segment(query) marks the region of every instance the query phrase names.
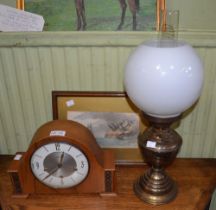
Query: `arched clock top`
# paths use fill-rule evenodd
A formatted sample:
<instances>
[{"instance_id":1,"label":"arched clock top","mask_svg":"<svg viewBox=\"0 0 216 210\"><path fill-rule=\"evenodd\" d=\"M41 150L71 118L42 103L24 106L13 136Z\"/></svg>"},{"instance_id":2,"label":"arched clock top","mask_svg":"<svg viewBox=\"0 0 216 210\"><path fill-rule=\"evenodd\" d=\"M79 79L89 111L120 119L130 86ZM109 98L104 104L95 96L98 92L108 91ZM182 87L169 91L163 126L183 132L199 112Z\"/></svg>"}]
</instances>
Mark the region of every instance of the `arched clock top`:
<instances>
[{"instance_id":1,"label":"arched clock top","mask_svg":"<svg viewBox=\"0 0 216 210\"><path fill-rule=\"evenodd\" d=\"M64 138L64 141L69 142L67 143L73 142L72 144L81 148L87 153L93 153L93 157L95 157L101 166L102 164L103 166L103 152L96 141L95 137L93 135L89 129L77 122L69 120L54 120L44 124L40 127L38 129L35 133L32 139L30 148L29 149L31 150L31 147L34 147L33 151L36 147L42 146L40 145L50 142L50 140L54 141L54 140L58 141Z\"/></svg>"}]
</instances>

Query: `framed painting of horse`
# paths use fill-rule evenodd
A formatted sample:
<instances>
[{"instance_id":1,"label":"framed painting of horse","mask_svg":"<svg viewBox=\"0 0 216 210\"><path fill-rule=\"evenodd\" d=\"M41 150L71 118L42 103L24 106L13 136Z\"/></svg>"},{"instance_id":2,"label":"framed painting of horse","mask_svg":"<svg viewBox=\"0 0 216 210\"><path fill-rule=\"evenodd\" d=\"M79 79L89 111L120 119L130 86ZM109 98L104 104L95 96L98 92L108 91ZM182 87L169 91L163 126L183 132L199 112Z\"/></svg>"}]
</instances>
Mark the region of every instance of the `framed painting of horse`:
<instances>
[{"instance_id":1,"label":"framed painting of horse","mask_svg":"<svg viewBox=\"0 0 216 210\"><path fill-rule=\"evenodd\" d=\"M165 0L65 0L60 2L59 0L17 0L17 8L41 15L45 18L45 24L44 31L79 31L83 30L90 31L152 31L159 29L160 19L160 11L165 9Z\"/></svg>"}]
</instances>

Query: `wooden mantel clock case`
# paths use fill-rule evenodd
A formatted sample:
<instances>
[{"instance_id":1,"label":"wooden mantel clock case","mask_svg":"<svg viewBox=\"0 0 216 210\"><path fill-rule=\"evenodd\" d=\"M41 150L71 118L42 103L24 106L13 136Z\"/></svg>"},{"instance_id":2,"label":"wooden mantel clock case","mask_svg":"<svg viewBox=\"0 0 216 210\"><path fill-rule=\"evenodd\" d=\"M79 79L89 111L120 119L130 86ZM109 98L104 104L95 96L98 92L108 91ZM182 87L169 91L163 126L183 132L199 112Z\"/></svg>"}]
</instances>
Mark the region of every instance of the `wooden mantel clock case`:
<instances>
[{"instance_id":1,"label":"wooden mantel clock case","mask_svg":"<svg viewBox=\"0 0 216 210\"><path fill-rule=\"evenodd\" d=\"M114 156L112 152L108 150L104 150L100 148L91 132L87 128L80 124L72 121L62 120L54 120L43 125L37 130L26 153L17 153L10 166L8 171L11 178L14 190L14 196L27 196L30 194L66 194L70 193L74 194L79 193L99 193L102 195L115 194L115 171Z\"/></svg>"}]
</instances>

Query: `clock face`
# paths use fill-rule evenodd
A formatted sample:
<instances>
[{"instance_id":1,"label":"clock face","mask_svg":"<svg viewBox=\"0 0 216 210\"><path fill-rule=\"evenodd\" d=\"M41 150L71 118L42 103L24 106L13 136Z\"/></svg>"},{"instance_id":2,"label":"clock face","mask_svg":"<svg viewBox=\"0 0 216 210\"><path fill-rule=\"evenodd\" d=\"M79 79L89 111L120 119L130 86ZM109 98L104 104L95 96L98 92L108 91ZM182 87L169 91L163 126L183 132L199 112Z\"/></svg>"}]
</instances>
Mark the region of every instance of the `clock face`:
<instances>
[{"instance_id":1,"label":"clock face","mask_svg":"<svg viewBox=\"0 0 216 210\"><path fill-rule=\"evenodd\" d=\"M31 158L31 168L33 173L38 180L44 184L50 187L58 189L72 187L77 185L83 181L87 177L89 169L89 164L87 158L83 152L76 147L70 144L62 142L54 142L42 146L37 149L33 154Z\"/></svg>"}]
</instances>

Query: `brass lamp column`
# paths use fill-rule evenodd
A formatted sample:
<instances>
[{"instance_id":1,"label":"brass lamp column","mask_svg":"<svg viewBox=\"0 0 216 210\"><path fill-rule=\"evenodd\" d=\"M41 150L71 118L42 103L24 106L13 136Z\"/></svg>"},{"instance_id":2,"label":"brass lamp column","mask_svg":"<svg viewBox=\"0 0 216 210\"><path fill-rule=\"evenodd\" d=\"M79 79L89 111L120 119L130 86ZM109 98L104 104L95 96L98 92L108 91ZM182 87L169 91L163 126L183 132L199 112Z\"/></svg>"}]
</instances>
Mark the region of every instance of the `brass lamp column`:
<instances>
[{"instance_id":1,"label":"brass lamp column","mask_svg":"<svg viewBox=\"0 0 216 210\"><path fill-rule=\"evenodd\" d=\"M173 180L165 173L164 168L174 160L182 144L182 138L169 126L174 122L180 118L181 114L195 103L200 96L203 82L203 68L202 63L195 51L190 45L183 41L166 39L146 41L136 48L129 58L125 68L125 88L129 97L136 106L144 113L144 117L149 121L150 127L139 136L138 143L145 160L149 163L150 169L143 175L136 180L134 184L134 192L140 199L151 204L157 205L167 203L174 199L177 194L177 186Z\"/></svg>"},{"instance_id":2,"label":"brass lamp column","mask_svg":"<svg viewBox=\"0 0 216 210\"><path fill-rule=\"evenodd\" d=\"M134 184L134 191L137 196L142 200L152 204L161 204L166 203L172 200L176 197L177 193L177 187L175 182L168 176L164 170L164 168L174 160L182 144L182 140L179 134L169 127L172 123L180 118L180 116L175 117L171 118L158 118L149 116L144 114L145 119L147 119L150 125L150 126L144 133L139 136L138 141L139 148L140 148L145 159L151 166L146 173L138 178Z\"/></svg>"}]
</instances>

